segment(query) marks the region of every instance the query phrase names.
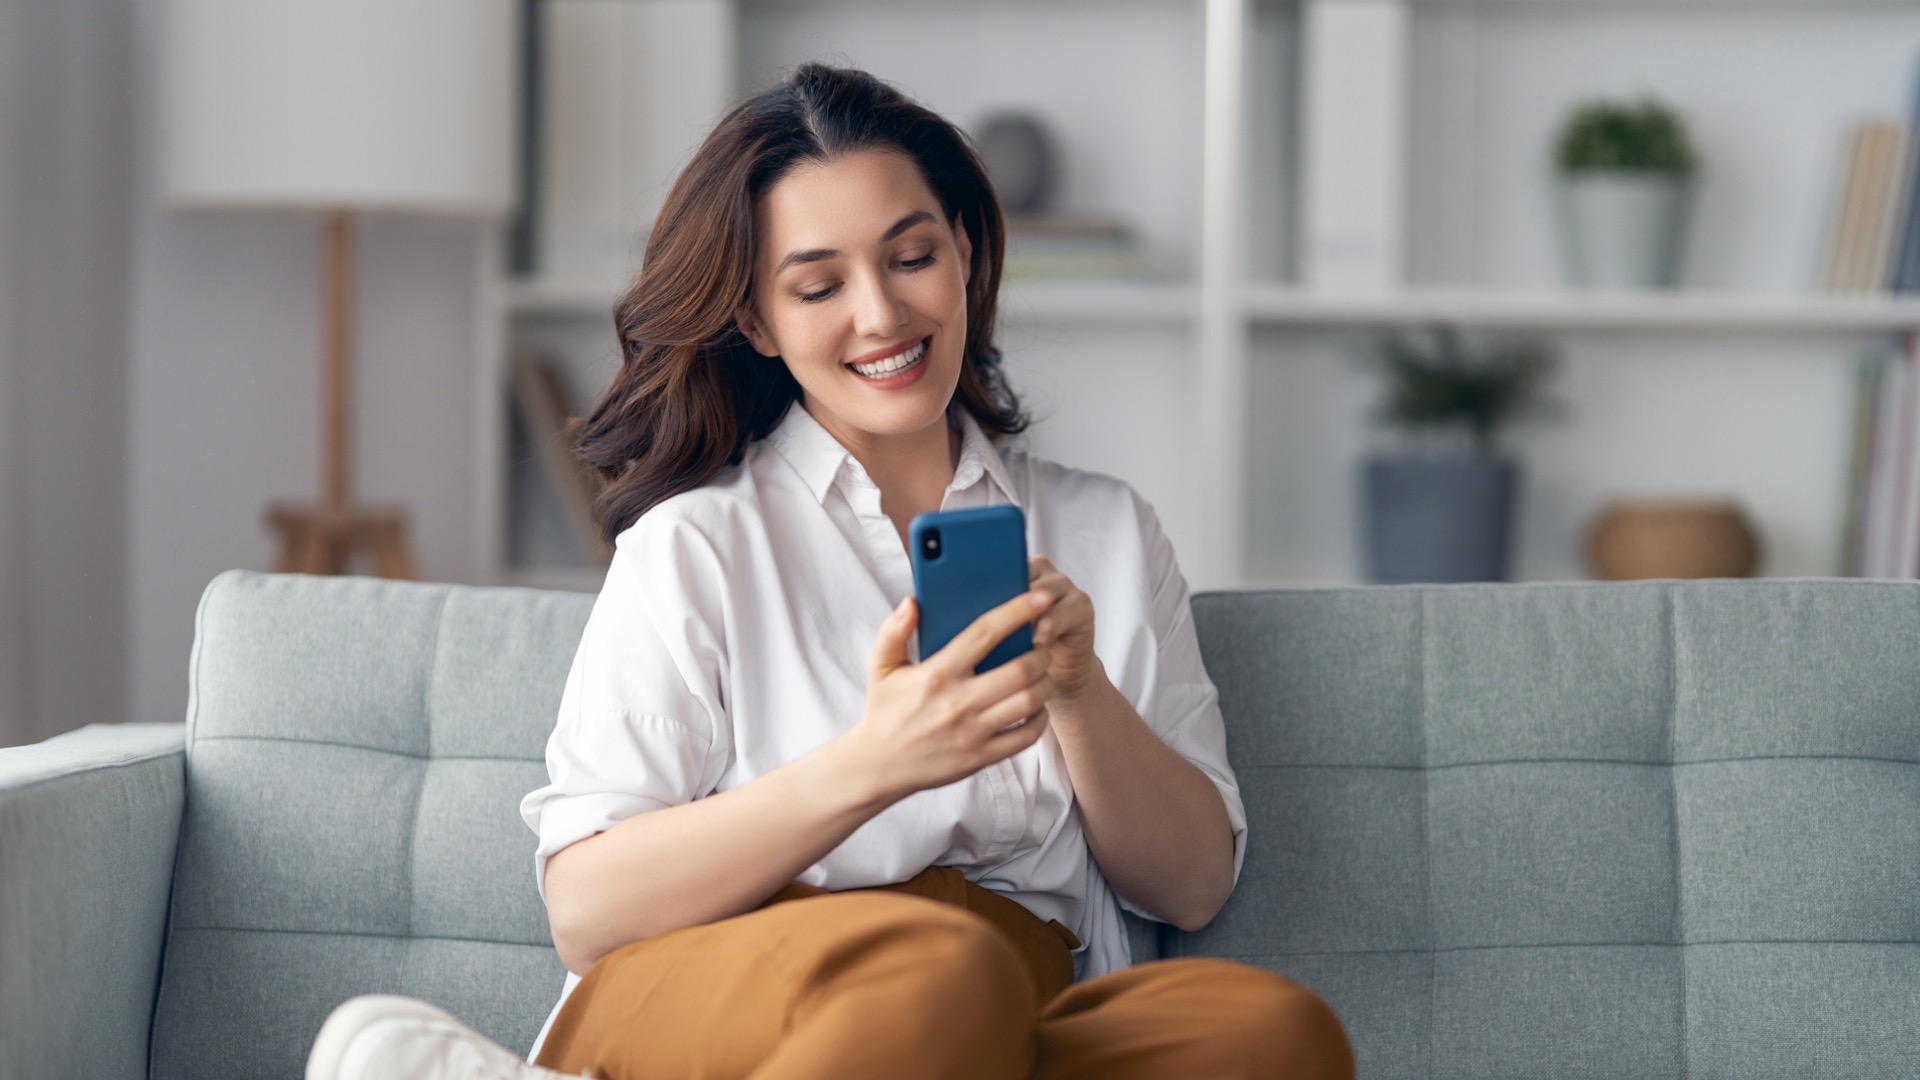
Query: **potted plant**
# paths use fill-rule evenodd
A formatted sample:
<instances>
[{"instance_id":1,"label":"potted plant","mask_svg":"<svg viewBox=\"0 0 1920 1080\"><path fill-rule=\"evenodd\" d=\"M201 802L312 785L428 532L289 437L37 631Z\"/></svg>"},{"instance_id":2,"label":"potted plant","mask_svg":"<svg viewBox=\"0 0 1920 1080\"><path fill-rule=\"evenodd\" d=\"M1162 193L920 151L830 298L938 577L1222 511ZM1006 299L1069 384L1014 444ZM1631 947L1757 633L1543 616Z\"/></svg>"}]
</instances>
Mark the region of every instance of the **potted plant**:
<instances>
[{"instance_id":1,"label":"potted plant","mask_svg":"<svg viewBox=\"0 0 1920 1080\"><path fill-rule=\"evenodd\" d=\"M1423 336L1410 332L1392 332L1382 342L1377 357L1390 379L1389 391L1374 418L1401 430L1400 446L1391 451L1372 454L1363 462L1363 528L1368 578L1379 583L1497 581L1507 579L1519 470L1516 462L1499 451L1494 438L1506 424L1525 413L1559 412L1560 406L1540 395L1540 384L1558 362L1549 344L1519 338L1473 343L1453 327L1439 326Z\"/></svg>"},{"instance_id":2,"label":"potted plant","mask_svg":"<svg viewBox=\"0 0 1920 1080\"><path fill-rule=\"evenodd\" d=\"M1646 289L1670 288L1676 284L1698 157L1680 114L1657 98L1647 94L1637 103L1593 100L1572 108L1564 122L1556 146L1558 209L1564 263L1570 283L1583 288Z\"/></svg>"}]
</instances>

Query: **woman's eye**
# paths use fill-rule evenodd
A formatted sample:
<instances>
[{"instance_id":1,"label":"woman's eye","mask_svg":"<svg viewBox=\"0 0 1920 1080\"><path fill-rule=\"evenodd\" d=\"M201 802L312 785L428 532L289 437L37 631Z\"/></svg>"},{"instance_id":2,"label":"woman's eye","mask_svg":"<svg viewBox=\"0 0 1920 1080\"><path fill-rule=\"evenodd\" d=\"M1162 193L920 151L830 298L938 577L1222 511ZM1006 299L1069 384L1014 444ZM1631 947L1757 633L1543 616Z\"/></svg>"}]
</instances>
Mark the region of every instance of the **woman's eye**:
<instances>
[{"instance_id":1,"label":"woman's eye","mask_svg":"<svg viewBox=\"0 0 1920 1080\"><path fill-rule=\"evenodd\" d=\"M835 290L831 286L812 292L804 292L795 294L800 301L808 303L817 303L828 299Z\"/></svg>"},{"instance_id":2,"label":"woman's eye","mask_svg":"<svg viewBox=\"0 0 1920 1080\"><path fill-rule=\"evenodd\" d=\"M931 265L934 261L934 255L930 252L925 255L915 259L903 260L901 266L910 271L916 271Z\"/></svg>"}]
</instances>

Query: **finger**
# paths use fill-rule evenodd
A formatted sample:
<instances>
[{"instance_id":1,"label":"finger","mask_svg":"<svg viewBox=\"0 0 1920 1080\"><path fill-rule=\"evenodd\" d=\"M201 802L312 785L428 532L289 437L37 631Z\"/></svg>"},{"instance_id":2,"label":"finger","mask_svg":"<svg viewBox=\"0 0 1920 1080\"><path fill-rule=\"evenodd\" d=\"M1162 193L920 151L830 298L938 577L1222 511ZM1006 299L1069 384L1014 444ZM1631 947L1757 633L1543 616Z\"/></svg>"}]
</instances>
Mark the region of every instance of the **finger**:
<instances>
[{"instance_id":1,"label":"finger","mask_svg":"<svg viewBox=\"0 0 1920 1080\"><path fill-rule=\"evenodd\" d=\"M1034 649L984 673L971 677L962 691L966 702L976 708L984 708L1001 699L1013 694L1045 677L1049 669L1050 656L1038 649Z\"/></svg>"},{"instance_id":2,"label":"finger","mask_svg":"<svg viewBox=\"0 0 1920 1080\"><path fill-rule=\"evenodd\" d=\"M931 660L957 673L970 673L999 643L1016 630L1027 624L1054 602L1053 594L1030 590L1005 602L982 614L931 657L922 660Z\"/></svg>"},{"instance_id":3,"label":"finger","mask_svg":"<svg viewBox=\"0 0 1920 1080\"><path fill-rule=\"evenodd\" d=\"M1045 711L1046 706L1055 694L1055 686L1051 678L1043 678L1016 692L1002 698L981 712L978 718L981 728L988 732L994 732L1034 715Z\"/></svg>"},{"instance_id":4,"label":"finger","mask_svg":"<svg viewBox=\"0 0 1920 1080\"><path fill-rule=\"evenodd\" d=\"M909 645L917 620L917 609L914 599L909 595L896 607L881 624L869 659L869 680L874 681L910 663Z\"/></svg>"},{"instance_id":5,"label":"finger","mask_svg":"<svg viewBox=\"0 0 1920 1080\"><path fill-rule=\"evenodd\" d=\"M1030 747L1042 737L1047 729L1049 720L1046 710L1042 709L1023 724L997 733L986 741L983 748L993 761L998 761L1014 755Z\"/></svg>"},{"instance_id":6,"label":"finger","mask_svg":"<svg viewBox=\"0 0 1920 1080\"><path fill-rule=\"evenodd\" d=\"M1093 620L1093 611L1090 599L1081 594L1066 597L1046 612L1043 621L1061 634L1091 627Z\"/></svg>"},{"instance_id":7,"label":"finger","mask_svg":"<svg viewBox=\"0 0 1920 1080\"><path fill-rule=\"evenodd\" d=\"M1045 573L1033 579L1029 587L1030 591L1043 591L1055 597L1066 597L1075 592L1073 586L1064 576L1057 573Z\"/></svg>"},{"instance_id":8,"label":"finger","mask_svg":"<svg viewBox=\"0 0 1920 1080\"><path fill-rule=\"evenodd\" d=\"M1034 633L1036 645L1043 641L1050 643L1066 635L1092 627L1093 611L1091 598L1082 593L1075 591L1066 594L1036 621Z\"/></svg>"}]
</instances>

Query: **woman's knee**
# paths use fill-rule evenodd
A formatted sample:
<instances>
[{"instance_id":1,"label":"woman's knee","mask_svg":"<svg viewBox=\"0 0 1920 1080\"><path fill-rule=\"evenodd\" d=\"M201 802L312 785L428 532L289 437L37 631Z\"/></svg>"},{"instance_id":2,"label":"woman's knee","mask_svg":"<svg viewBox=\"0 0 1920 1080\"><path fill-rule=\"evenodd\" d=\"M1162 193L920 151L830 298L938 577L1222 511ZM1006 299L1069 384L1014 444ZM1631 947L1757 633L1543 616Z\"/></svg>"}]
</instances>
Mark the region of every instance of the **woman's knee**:
<instances>
[{"instance_id":1,"label":"woman's knee","mask_svg":"<svg viewBox=\"0 0 1920 1080\"><path fill-rule=\"evenodd\" d=\"M913 982L924 984L930 993L969 992L1017 1005L1026 1000L1028 1009L1038 1009L1032 976L1012 944L987 921L960 908L924 898L887 894L836 897L850 928L836 952L863 954L905 968Z\"/></svg>"},{"instance_id":2,"label":"woman's knee","mask_svg":"<svg viewBox=\"0 0 1920 1080\"><path fill-rule=\"evenodd\" d=\"M1337 1014L1316 993L1296 981L1252 966L1226 961L1204 961L1206 982L1214 989L1209 999L1217 1027L1214 1034L1240 1044L1256 1060L1287 1064L1276 1074L1304 1078L1351 1078L1355 1072L1351 1047Z\"/></svg>"},{"instance_id":3,"label":"woman's knee","mask_svg":"<svg viewBox=\"0 0 1920 1080\"><path fill-rule=\"evenodd\" d=\"M818 958L807 997L819 1008L858 1008L865 1024L883 1024L892 1040L914 1049L916 1075L935 1077L1012 1077L1028 1075L1033 1062L1033 1032L1040 1009L1034 979L1010 942L987 921L956 907L916 897L883 897L869 903L850 899L843 913L858 923L860 930L842 937L837 948Z\"/></svg>"}]
</instances>

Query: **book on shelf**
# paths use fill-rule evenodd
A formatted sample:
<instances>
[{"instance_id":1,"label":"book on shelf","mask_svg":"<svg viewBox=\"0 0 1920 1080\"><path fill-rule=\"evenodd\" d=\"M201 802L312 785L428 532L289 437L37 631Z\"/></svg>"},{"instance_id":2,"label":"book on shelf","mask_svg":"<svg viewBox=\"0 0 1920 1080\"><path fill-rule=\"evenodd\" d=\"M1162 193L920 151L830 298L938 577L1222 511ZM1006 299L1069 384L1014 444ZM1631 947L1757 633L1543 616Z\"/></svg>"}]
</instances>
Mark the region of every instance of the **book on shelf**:
<instances>
[{"instance_id":1,"label":"book on shelf","mask_svg":"<svg viewBox=\"0 0 1920 1080\"><path fill-rule=\"evenodd\" d=\"M522 168L537 178L527 197L530 234L522 272L553 279L624 281L638 268L645 237L679 169L730 102L734 88L733 5L727 0L676 0L670 3L610 3L605 0L543 0L535 6L534 44L525 78L534 83L527 150L537 159Z\"/></svg>"},{"instance_id":2,"label":"book on shelf","mask_svg":"<svg viewBox=\"0 0 1920 1080\"><path fill-rule=\"evenodd\" d=\"M1836 175L1830 199L1830 209L1825 235L1820 287L1823 292L1836 293L1844 288L1844 268L1850 259L1846 241L1851 237L1859 199L1857 192L1864 173L1864 154L1866 142L1861 127L1856 125L1849 128L1844 140L1841 169Z\"/></svg>"},{"instance_id":3,"label":"book on shelf","mask_svg":"<svg viewBox=\"0 0 1920 1080\"><path fill-rule=\"evenodd\" d=\"M1848 519L1844 532L1843 573L1861 577L1912 579L1920 576L1920 334L1910 330L1902 334L1898 345L1884 355L1864 359L1856 388L1853 453L1849 468Z\"/></svg>"},{"instance_id":4,"label":"book on shelf","mask_svg":"<svg viewBox=\"0 0 1920 1080\"><path fill-rule=\"evenodd\" d=\"M1855 122L1848 130L1829 210L1820 280L1822 292L1839 295L1882 295L1920 285L1914 276L1920 265L1920 216L1914 213L1920 194L1920 168L1915 167L1920 148L1914 123L1882 116Z\"/></svg>"},{"instance_id":5,"label":"book on shelf","mask_svg":"<svg viewBox=\"0 0 1920 1080\"><path fill-rule=\"evenodd\" d=\"M1865 263L1862 273L1864 291L1878 293L1890 292L1893 278L1892 258L1896 248L1894 240L1906 199L1911 144L1910 129L1904 122L1889 122L1880 129L1881 157L1871 214L1868 222L1869 234Z\"/></svg>"},{"instance_id":6,"label":"book on shelf","mask_svg":"<svg viewBox=\"0 0 1920 1080\"><path fill-rule=\"evenodd\" d=\"M1914 133L1908 165L1909 177L1904 196L1903 214L1892 282L1894 292L1920 291L1920 62L1915 62L1909 118L1909 129Z\"/></svg>"},{"instance_id":7,"label":"book on shelf","mask_svg":"<svg viewBox=\"0 0 1920 1080\"><path fill-rule=\"evenodd\" d=\"M1883 354L1862 358L1856 369L1852 408L1846 484L1841 519L1841 544L1839 574L1844 577L1864 577L1864 550L1866 530L1863 519L1867 502L1867 488L1873 451L1876 397L1879 382L1883 378L1887 360Z\"/></svg>"},{"instance_id":8,"label":"book on shelf","mask_svg":"<svg viewBox=\"0 0 1920 1080\"><path fill-rule=\"evenodd\" d=\"M564 430L572 414L571 395L557 361L536 351L517 356L513 364L513 400L526 429L541 475L561 505L569 532L590 564L605 568L613 552L602 538L592 513L592 501L597 492L597 479L591 467L573 456L565 443Z\"/></svg>"},{"instance_id":9,"label":"book on shelf","mask_svg":"<svg viewBox=\"0 0 1920 1080\"><path fill-rule=\"evenodd\" d=\"M1308 289L1346 292L1387 293L1403 285L1410 96L1407 81L1411 13L1404 0L1308 0L1301 6L1299 75L1301 167L1297 213L1299 278Z\"/></svg>"},{"instance_id":10,"label":"book on shelf","mask_svg":"<svg viewBox=\"0 0 1920 1080\"><path fill-rule=\"evenodd\" d=\"M1157 277L1155 267L1130 227L1121 219L1092 215L1009 215L1006 220L1006 247L1002 275L1008 279L1146 280Z\"/></svg>"},{"instance_id":11,"label":"book on shelf","mask_svg":"<svg viewBox=\"0 0 1920 1080\"><path fill-rule=\"evenodd\" d=\"M1866 286L1866 260L1871 241L1868 223L1880 177L1885 120L1867 118L1848 127L1840 174L1834 187L1834 209L1828 218L1825 265L1820 276L1820 289L1833 294L1854 294Z\"/></svg>"}]
</instances>

